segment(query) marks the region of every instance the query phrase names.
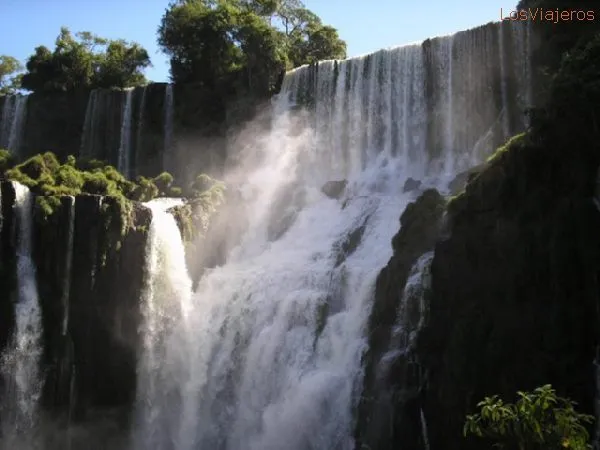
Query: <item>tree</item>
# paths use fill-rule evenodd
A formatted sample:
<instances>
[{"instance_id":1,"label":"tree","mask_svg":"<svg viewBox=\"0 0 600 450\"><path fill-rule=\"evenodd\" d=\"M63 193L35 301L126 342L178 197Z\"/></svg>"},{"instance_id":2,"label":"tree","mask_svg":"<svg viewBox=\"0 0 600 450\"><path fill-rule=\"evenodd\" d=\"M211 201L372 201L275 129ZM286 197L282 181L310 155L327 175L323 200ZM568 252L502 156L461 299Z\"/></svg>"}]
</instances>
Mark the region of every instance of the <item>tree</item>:
<instances>
[{"instance_id":1,"label":"tree","mask_svg":"<svg viewBox=\"0 0 600 450\"><path fill-rule=\"evenodd\" d=\"M137 86L145 84L146 80L141 70L151 65L147 51L137 43L129 43L124 40L114 40L109 42L105 52L98 56L98 68L93 78L93 84L97 87L116 87L123 88Z\"/></svg>"},{"instance_id":2,"label":"tree","mask_svg":"<svg viewBox=\"0 0 600 450\"><path fill-rule=\"evenodd\" d=\"M147 52L138 44L120 40L110 40L99 37L87 31L73 34L63 26L55 42L54 52L44 46L37 47L34 54L28 59L26 66L27 72L23 75L22 87L32 91L69 91L77 88L118 87L122 88L135 86L146 82L141 70L151 65Z\"/></svg>"},{"instance_id":3,"label":"tree","mask_svg":"<svg viewBox=\"0 0 600 450\"><path fill-rule=\"evenodd\" d=\"M249 89L261 95L268 95L275 87L278 74L286 66L287 58L284 43L284 35L270 26L255 13L242 14L236 35L244 56L243 64L246 74L246 84Z\"/></svg>"},{"instance_id":4,"label":"tree","mask_svg":"<svg viewBox=\"0 0 600 450\"><path fill-rule=\"evenodd\" d=\"M158 42L163 51L171 58L171 76L175 82L197 82L209 88L214 88L218 80L239 69L242 61L241 49L235 44L233 34L239 14L238 8L229 2L220 2L216 5L209 1L184 1L176 4L172 4L163 17L158 32Z\"/></svg>"},{"instance_id":5,"label":"tree","mask_svg":"<svg viewBox=\"0 0 600 450\"><path fill-rule=\"evenodd\" d=\"M0 95L5 95L14 93L20 86L21 76L18 72L22 71L22 66L16 58L6 55L0 55Z\"/></svg>"},{"instance_id":6,"label":"tree","mask_svg":"<svg viewBox=\"0 0 600 450\"><path fill-rule=\"evenodd\" d=\"M194 82L210 88L218 86L226 91L243 86L258 94L268 93L275 87L277 79L283 70L320 59L346 58L346 43L338 38L336 29L322 24L320 19L298 0L180 0L171 4L164 14L158 32L158 44L171 59L171 77L176 82Z\"/></svg>"},{"instance_id":7,"label":"tree","mask_svg":"<svg viewBox=\"0 0 600 450\"><path fill-rule=\"evenodd\" d=\"M589 434L584 424L593 422L593 416L581 414L574 410L575 403L568 399L558 397L550 384L535 389L532 393L518 392L519 399L515 404L505 403L497 396L487 397L477 405L480 409L480 413L467 416L464 431L465 436L470 434L491 439L497 442L496 446L507 449L530 450L541 450L566 449L581 450L588 449Z\"/></svg>"}]
</instances>

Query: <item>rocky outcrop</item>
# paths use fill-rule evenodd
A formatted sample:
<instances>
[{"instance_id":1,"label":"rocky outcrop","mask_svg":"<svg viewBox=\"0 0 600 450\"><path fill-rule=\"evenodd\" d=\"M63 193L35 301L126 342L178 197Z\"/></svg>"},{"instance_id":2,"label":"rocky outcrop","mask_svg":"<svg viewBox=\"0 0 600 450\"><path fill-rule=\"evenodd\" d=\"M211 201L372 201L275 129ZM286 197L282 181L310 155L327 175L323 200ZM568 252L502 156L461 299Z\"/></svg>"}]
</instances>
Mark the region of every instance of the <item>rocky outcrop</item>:
<instances>
[{"instance_id":1,"label":"rocky outcrop","mask_svg":"<svg viewBox=\"0 0 600 450\"><path fill-rule=\"evenodd\" d=\"M127 412L135 396L138 334L140 319L138 300L144 281L144 261L147 232L151 217L149 209L134 203L124 209L116 198L87 195L75 197L61 197L61 204L51 216L44 216L38 208L34 209L33 243L33 259L36 265L39 296L42 311L43 339L43 358L41 362L45 376L42 403L45 409L59 414L70 411L72 420L85 419L88 414L94 414L98 411L124 407ZM1 182L2 208L0 287L2 294L0 298L0 350L4 345L14 326L14 304L10 294L15 288L15 251L12 237L14 233L14 190L11 182Z\"/></svg>"},{"instance_id":2,"label":"rocky outcrop","mask_svg":"<svg viewBox=\"0 0 600 450\"><path fill-rule=\"evenodd\" d=\"M345 191L347 184L347 180L333 180L325 183L321 188L321 192L327 196L334 199L338 199L342 196Z\"/></svg>"},{"instance_id":3,"label":"rocky outcrop","mask_svg":"<svg viewBox=\"0 0 600 450\"><path fill-rule=\"evenodd\" d=\"M13 185L8 182L0 182L0 294L0 353L3 351L11 335L14 324L14 316L13 299L11 293L15 292L16 282L16 252L14 238L15 219L13 207L15 200L15 191Z\"/></svg>"},{"instance_id":4,"label":"rocky outcrop","mask_svg":"<svg viewBox=\"0 0 600 450\"><path fill-rule=\"evenodd\" d=\"M450 217L449 238L437 243L432 268L432 292L429 321L419 340L418 355L428 374L426 392L421 404L429 427L431 448L452 449L481 448L481 442L465 442L461 432L464 418L484 396L496 394L511 400L518 390L529 390L549 382L562 395L574 399L582 412L593 413L595 382L592 363L599 340L598 325L600 257L600 214L592 201L596 170L600 161L597 153L584 145L566 155L560 145L543 147L522 136L515 139L492 160L480 174L472 179L465 192L451 201L449 207Z\"/></svg>"},{"instance_id":5,"label":"rocky outcrop","mask_svg":"<svg viewBox=\"0 0 600 450\"><path fill-rule=\"evenodd\" d=\"M423 447L403 447L407 435L420 436L419 410L413 398L418 395L419 379L411 375L415 368L413 355L405 354L398 357L390 376L382 378L379 369L382 356L390 350L390 340L393 328L398 318L398 311L403 291L413 267L422 255L432 250L441 230L442 220L445 209L445 200L435 189L425 190L417 200L407 206L400 220L400 230L392 240L394 254L387 265L378 276L375 289L375 300L368 327L369 333L369 349L364 359L365 371L363 390L359 407L356 434L358 444L356 449L395 449L401 447L415 449ZM411 393L399 400L395 394L400 390Z\"/></svg>"},{"instance_id":6,"label":"rocky outcrop","mask_svg":"<svg viewBox=\"0 0 600 450\"><path fill-rule=\"evenodd\" d=\"M420 188L421 184L421 180L412 179L414 178L410 177L405 181L403 188L403 192L408 192L413 191Z\"/></svg>"}]
</instances>

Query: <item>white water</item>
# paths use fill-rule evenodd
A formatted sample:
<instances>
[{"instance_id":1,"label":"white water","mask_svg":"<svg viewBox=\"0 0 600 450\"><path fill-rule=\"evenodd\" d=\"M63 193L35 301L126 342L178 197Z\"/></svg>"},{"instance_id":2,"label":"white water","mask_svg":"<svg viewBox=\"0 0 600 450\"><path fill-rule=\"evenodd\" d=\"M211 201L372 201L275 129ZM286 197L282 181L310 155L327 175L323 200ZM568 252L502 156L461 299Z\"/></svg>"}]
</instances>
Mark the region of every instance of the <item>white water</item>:
<instances>
[{"instance_id":1,"label":"white water","mask_svg":"<svg viewBox=\"0 0 600 450\"><path fill-rule=\"evenodd\" d=\"M142 296L142 307L144 319L143 330L143 353L138 369L139 373L136 412L136 419L139 425L134 436L134 448L145 449L168 449L171 436L174 432L178 418L171 410L174 403L179 402L180 386L185 382L183 361L178 359L180 355L185 357L177 329L172 322L180 322L190 308L191 284L185 263L184 248L179 230L173 216L165 210L181 202L164 199L157 199L145 204L151 210L152 215L146 251L146 286Z\"/></svg>"},{"instance_id":2,"label":"white water","mask_svg":"<svg viewBox=\"0 0 600 450\"><path fill-rule=\"evenodd\" d=\"M26 117L28 96L18 94L14 95L6 96L3 107L0 125L0 148L4 148L10 150L13 155L18 155L21 147L21 143L23 135Z\"/></svg>"},{"instance_id":3,"label":"white water","mask_svg":"<svg viewBox=\"0 0 600 450\"><path fill-rule=\"evenodd\" d=\"M16 194L15 205L18 230L16 234L17 256L17 285L18 291L16 300L15 325L12 337L2 357L1 364L1 371L5 384L6 394L2 403L2 431L4 435L2 443L11 448L11 439L17 439L17 443L23 443L23 439L28 439L35 423L37 406L41 391L42 380L39 371L40 358L42 353L41 340L42 329L41 314L37 290L36 271L32 258L32 195L27 187L15 182L13 184Z\"/></svg>"},{"instance_id":4,"label":"white water","mask_svg":"<svg viewBox=\"0 0 600 450\"><path fill-rule=\"evenodd\" d=\"M163 168L170 171L172 163L173 129L173 117L174 113L173 106L173 84L167 84L165 88L164 124L164 138L163 161Z\"/></svg>"},{"instance_id":5,"label":"white water","mask_svg":"<svg viewBox=\"0 0 600 450\"><path fill-rule=\"evenodd\" d=\"M239 186L245 208L227 211L231 221L247 224L238 246L231 250L224 265L206 271L191 299L173 286L188 284L171 282L171 269L158 270L149 258L149 277L169 292L163 295L154 290L150 304L163 307L146 311L145 358L140 365L139 424L135 435L153 438L137 448L228 450L348 450L353 448L354 413L361 390L362 368L360 362L366 346L366 326L372 303L375 277L392 255L391 238L398 230L400 215L413 196L401 192L407 177L423 180L423 188L433 186L443 189L452 173L478 162L491 147L476 146L501 117L496 105L489 106L490 85L499 91L498 32L492 27L474 30L474 45L467 35L439 38L431 47L433 66L429 68L435 93L432 99L426 97L424 78L428 63L420 45L406 46L340 62L324 61L315 68L303 67L286 74L280 96L274 102L274 120L271 132L261 137L248 133L239 165L226 174L228 186ZM269 239L269 225L280 212L276 206L283 193L302 200L285 203L297 212L289 228L275 241ZM173 231L169 240L149 242L149 256L166 244L179 254L176 273L183 277L183 256L178 232ZM348 186L341 200L329 199L319 191L324 181L348 179ZM346 237L364 224L364 233L354 252L340 260L339 250ZM315 101L309 109L298 111L293 106L306 97ZM410 279L425 276L428 254ZM422 327L426 305L419 304L419 319L411 329ZM427 125L433 121L442 125L431 138Z\"/></svg>"},{"instance_id":6,"label":"white water","mask_svg":"<svg viewBox=\"0 0 600 450\"><path fill-rule=\"evenodd\" d=\"M126 177L130 177L131 146L131 133L132 111L132 107L133 89L127 89L125 92L125 97L122 112L122 120L120 138L120 143L118 153L118 162L117 169Z\"/></svg>"}]
</instances>

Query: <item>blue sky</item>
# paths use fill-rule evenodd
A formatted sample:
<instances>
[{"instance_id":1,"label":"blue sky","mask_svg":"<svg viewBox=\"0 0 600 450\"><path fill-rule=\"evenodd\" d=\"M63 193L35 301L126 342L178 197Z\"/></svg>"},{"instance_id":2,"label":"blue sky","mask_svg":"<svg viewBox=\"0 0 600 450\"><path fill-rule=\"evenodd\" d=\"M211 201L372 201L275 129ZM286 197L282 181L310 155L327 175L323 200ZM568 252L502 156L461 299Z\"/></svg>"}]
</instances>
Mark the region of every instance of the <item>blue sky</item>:
<instances>
[{"instance_id":1,"label":"blue sky","mask_svg":"<svg viewBox=\"0 0 600 450\"><path fill-rule=\"evenodd\" d=\"M154 66L146 71L146 76L153 81L168 81L168 62L158 49L156 42L156 29L170 0L0 0L0 15L2 22L0 29L0 54L12 55L24 62L36 46L43 45L53 48L54 41L62 24L74 31L89 31L107 38L122 38L142 44L148 51ZM500 19L500 9L504 8L504 14L515 6L517 1L492 0L304 0L305 5L322 18L324 22L337 28L341 37L348 43L348 56L354 56L371 52L382 48L420 41L427 38L450 33Z\"/></svg>"}]
</instances>

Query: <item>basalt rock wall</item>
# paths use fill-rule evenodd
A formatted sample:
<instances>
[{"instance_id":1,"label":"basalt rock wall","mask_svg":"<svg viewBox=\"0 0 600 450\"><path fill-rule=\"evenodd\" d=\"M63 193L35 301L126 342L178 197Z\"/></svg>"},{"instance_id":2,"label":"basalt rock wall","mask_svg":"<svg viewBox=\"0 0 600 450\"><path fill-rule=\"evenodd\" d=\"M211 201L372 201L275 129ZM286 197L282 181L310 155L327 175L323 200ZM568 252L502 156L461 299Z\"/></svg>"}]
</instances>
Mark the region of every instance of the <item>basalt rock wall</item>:
<instances>
[{"instance_id":1,"label":"basalt rock wall","mask_svg":"<svg viewBox=\"0 0 600 450\"><path fill-rule=\"evenodd\" d=\"M50 217L45 217L34 206L33 259L36 265L38 290L42 313L43 345L42 370L45 375L42 404L45 409L60 415L70 413L71 420L85 419L87 415L99 410L124 407L127 412L135 396L138 332L141 318L139 308L139 294L144 288L144 265L147 231L151 216L150 211L141 205L134 204L131 210L122 210L115 198L83 195L61 198L61 204ZM0 237L2 244L2 266L0 272L3 293L13 292L16 285L16 266L14 242L14 188L11 182L2 182L2 226ZM14 326L14 299L9 295L2 295L0 303L2 323L0 345L4 346ZM123 221L127 222L127 228L123 229Z\"/></svg>"}]
</instances>

